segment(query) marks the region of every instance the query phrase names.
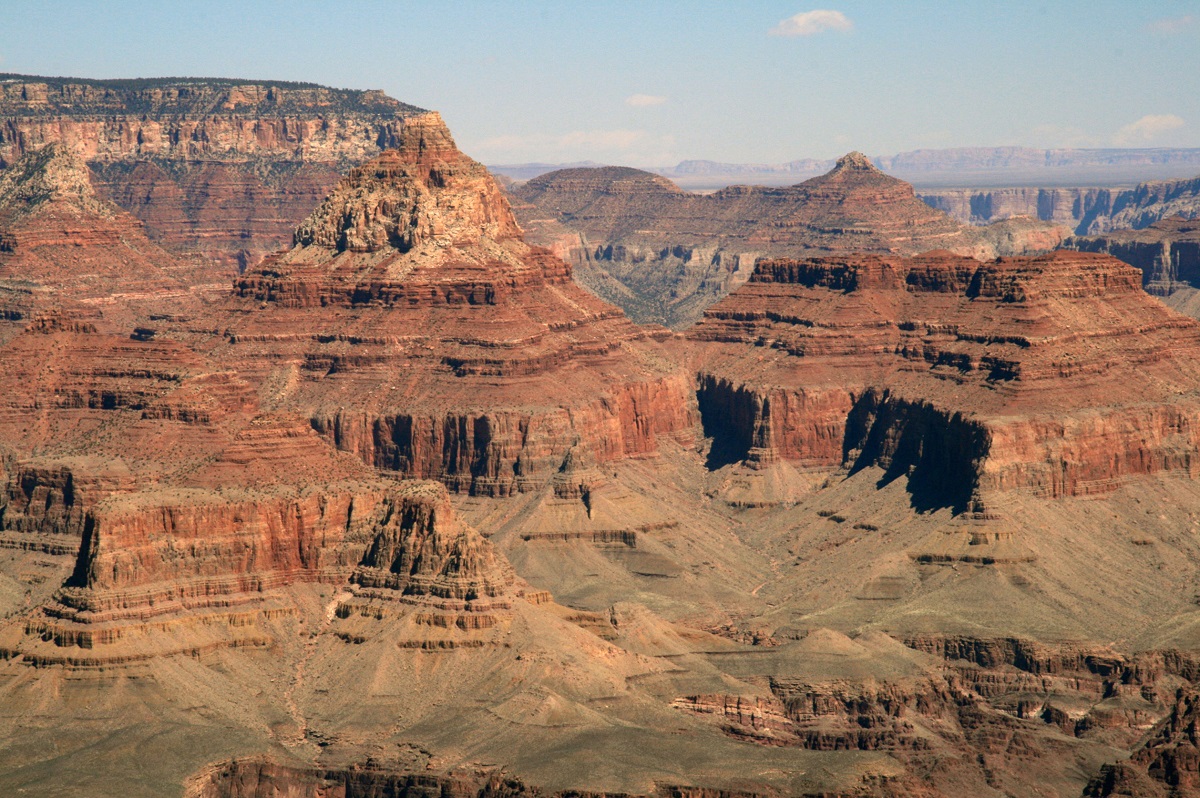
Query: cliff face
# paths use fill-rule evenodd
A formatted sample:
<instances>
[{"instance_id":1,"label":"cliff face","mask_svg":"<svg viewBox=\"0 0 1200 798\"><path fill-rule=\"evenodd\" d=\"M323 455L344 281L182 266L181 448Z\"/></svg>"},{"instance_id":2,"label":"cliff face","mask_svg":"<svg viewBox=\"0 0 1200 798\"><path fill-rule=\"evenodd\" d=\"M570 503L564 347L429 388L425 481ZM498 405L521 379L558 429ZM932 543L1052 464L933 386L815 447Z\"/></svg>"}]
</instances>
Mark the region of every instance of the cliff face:
<instances>
[{"instance_id":1,"label":"cliff face","mask_svg":"<svg viewBox=\"0 0 1200 798\"><path fill-rule=\"evenodd\" d=\"M1026 187L924 191L919 196L930 206L943 211L960 221L976 225L983 225L1018 216L1027 216L1070 228L1079 236L1089 236L1128 229L1140 229L1174 216L1194 218L1200 215L1200 178L1183 180L1155 181L1141 183L1133 188L1030 188Z\"/></svg>"},{"instance_id":2,"label":"cliff face","mask_svg":"<svg viewBox=\"0 0 1200 798\"><path fill-rule=\"evenodd\" d=\"M23 156L51 144L63 145L89 164L97 191L143 221L151 238L177 254L201 254L229 274L286 244L296 223L334 186L343 171L393 145L405 117L420 111L377 92L337 90L308 84L259 84L217 80L90 81L11 76L0 84L0 166L8 167Z\"/></svg>"},{"instance_id":3,"label":"cliff face","mask_svg":"<svg viewBox=\"0 0 1200 798\"><path fill-rule=\"evenodd\" d=\"M943 211L958 221L974 225L986 225L1009 218L1023 216L1055 224L1074 231L1086 230L1096 220L1108 217L1111 213L1115 198L1121 195L1121 190L1104 188L1052 188L1014 187L1010 188L922 190L918 196L930 206Z\"/></svg>"},{"instance_id":4,"label":"cliff face","mask_svg":"<svg viewBox=\"0 0 1200 798\"><path fill-rule=\"evenodd\" d=\"M1184 354L1200 344L1200 328L1143 294L1136 270L1112 258L1060 253L1029 259L1004 259L987 264L937 253L911 259L854 256L803 261L761 261L748 284L709 311L690 337L707 344L701 356L701 412L726 461L768 462L778 457L808 465L843 465L854 471L871 463L885 469L885 480L907 474L914 501L981 509L981 496L990 490L1024 488L1059 497L1106 490L1128 475L1175 469L1193 473L1197 464L1189 453L1200 439L1195 370ZM1124 379L1143 381L1150 373L1165 381L1122 402L1113 402ZM752 369L743 360L747 346L766 347L768 355Z\"/></svg>"},{"instance_id":5,"label":"cliff face","mask_svg":"<svg viewBox=\"0 0 1200 798\"><path fill-rule=\"evenodd\" d=\"M355 586L337 611L357 632L372 624L357 616L380 617L379 605L400 604L399 614L412 613L414 603L432 625L470 630L497 625L496 615L526 593L509 566L478 533L457 521L443 485L412 482L399 487L368 482L333 484L321 489L218 492L195 489L149 490L106 499L87 513L74 573L51 601L25 620L23 635L10 626L3 639L5 653L37 664L105 665L226 647L267 645L272 641L269 619L292 612L280 599L279 589L306 581Z\"/></svg>"},{"instance_id":6,"label":"cliff face","mask_svg":"<svg viewBox=\"0 0 1200 798\"><path fill-rule=\"evenodd\" d=\"M698 318L705 307L746 281L758 256L807 256L832 251L860 251L911 254L932 249L949 249L965 254L990 257L1052 248L1062 236L1047 225L1015 225L983 231L968 228L920 201L909 184L884 174L857 152L842 158L830 173L784 189L735 185L707 195L685 193L662 177L626 168L568 169L543 175L512 189L519 217L534 241L553 247L573 263L580 280L601 296L622 306L636 319L684 326Z\"/></svg>"}]
</instances>

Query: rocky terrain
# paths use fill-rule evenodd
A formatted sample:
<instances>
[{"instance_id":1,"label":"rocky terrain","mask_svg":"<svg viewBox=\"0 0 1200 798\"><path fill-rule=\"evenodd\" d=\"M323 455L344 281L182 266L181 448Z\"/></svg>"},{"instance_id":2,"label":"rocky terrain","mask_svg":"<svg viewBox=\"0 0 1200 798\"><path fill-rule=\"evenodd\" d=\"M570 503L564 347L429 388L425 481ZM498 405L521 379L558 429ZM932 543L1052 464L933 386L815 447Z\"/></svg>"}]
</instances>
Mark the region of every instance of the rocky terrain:
<instances>
[{"instance_id":1,"label":"rocky terrain","mask_svg":"<svg viewBox=\"0 0 1200 798\"><path fill-rule=\"evenodd\" d=\"M686 193L664 178L628 168L570 169L545 174L512 189L517 215L533 240L549 246L574 265L579 280L600 296L623 307L634 319L682 327L698 319L704 308L746 280L756 258L766 256L800 256L837 251L871 251L906 254L941 248L983 257L1039 251L1055 247L1064 232L1050 225L1016 220L983 231L959 223L919 201L910 185L883 173L859 152L843 157L829 173L794 186L779 188L732 186L707 195Z\"/></svg>"},{"instance_id":2,"label":"rocky terrain","mask_svg":"<svg viewBox=\"0 0 1200 798\"><path fill-rule=\"evenodd\" d=\"M915 197L851 157L831 178L802 187L820 208L747 230L746 239L771 243L789 218L828 248L744 264L747 278L685 335L639 325L574 283L571 264L526 240L504 192L481 165L460 152L437 113L399 119L390 148L350 169L296 225L290 245L215 288L94 189L75 150L53 142L19 156L0 176L0 366L8 375L0 412L0 785L5 794L229 797L610 795L664 798L1196 795L1196 686L1200 678L1198 426L1200 419L1200 325L1143 291L1138 271L1107 254L1068 252L981 260L944 250L908 255L920 235L953 239L962 229L938 213L906 221L892 212ZM902 252L857 253L834 246L848 235ZM857 197L876 215L837 216L839 201ZM628 191L670 192L634 173Z\"/></svg>"},{"instance_id":3,"label":"rocky terrain","mask_svg":"<svg viewBox=\"0 0 1200 798\"><path fill-rule=\"evenodd\" d=\"M150 238L177 255L199 254L212 265L208 279L221 281L289 242L293 228L331 189L346 170L392 145L402 118L420 110L375 91L337 90L310 84L203 79L99 80L0 75L0 167L7 167L23 155L59 142L88 164L98 193L141 219Z\"/></svg>"}]
</instances>

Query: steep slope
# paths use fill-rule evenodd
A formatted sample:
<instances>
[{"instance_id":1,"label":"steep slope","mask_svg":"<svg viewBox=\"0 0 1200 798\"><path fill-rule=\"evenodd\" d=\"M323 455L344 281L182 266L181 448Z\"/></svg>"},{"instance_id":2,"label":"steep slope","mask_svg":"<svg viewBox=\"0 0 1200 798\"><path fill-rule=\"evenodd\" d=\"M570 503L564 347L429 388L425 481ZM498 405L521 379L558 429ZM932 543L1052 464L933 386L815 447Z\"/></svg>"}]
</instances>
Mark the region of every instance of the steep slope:
<instances>
[{"instance_id":1,"label":"steep slope","mask_svg":"<svg viewBox=\"0 0 1200 798\"><path fill-rule=\"evenodd\" d=\"M4 74L0 81L0 165L8 166L27 153L54 142L64 145L89 163L98 192L143 220L151 238L176 254L200 254L214 263L206 279L224 279L286 244L295 225L335 185L344 171L391 146L404 117L420 111L375 91L348 91L307 84L193 78L103 81Z\"/></svg>"},{"instance_id":2,"label":"steep slope","mask_svg":"<svg viewBox=\"0 0 1200 798\"><path fill-rule=\"evenodd\" d=\"M745 281L757 256L802 256L834 251L867 251L906 254L941 248L981 257L1053 248L1062 235L1045 224L1025 229L1011 221L1007 227L981 231L966 227L917 199L911 186L880 171L861 153L850 153L826 174L787 188L734 186L706 195L684 193L664 178L625 168L573 169L545 174L512 189L519 218L535 241L552 246L574 264L580 280L601 296L624 307L635 319L684 326L698 318L705 307Z\"/></svg>"}]
</instances>

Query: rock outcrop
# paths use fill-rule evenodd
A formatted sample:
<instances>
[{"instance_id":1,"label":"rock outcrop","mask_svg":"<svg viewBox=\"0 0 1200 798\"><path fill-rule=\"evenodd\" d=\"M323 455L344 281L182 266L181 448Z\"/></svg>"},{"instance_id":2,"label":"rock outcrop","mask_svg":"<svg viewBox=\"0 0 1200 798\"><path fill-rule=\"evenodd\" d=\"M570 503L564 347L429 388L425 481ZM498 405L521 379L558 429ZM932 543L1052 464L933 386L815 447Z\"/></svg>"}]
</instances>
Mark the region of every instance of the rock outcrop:
<instances>
[{"instance_id":1,"label":"rock outcrop","mask_svg":"<svg viewBox=\"0 0 1200 798\"><path fill-rule=\"evenodd\" d=\"M566 169L540 176L512 189L519 218L535 242L551 246L572 261L580 280L599 295L625 308L635 319L685 326L698 318L705 307L746 281L758 256L799 257L839 251L866 251L909 255L932 249L948 249L967 255L990 257L1050 249L1061 240L1062 232L1040 223L1017 224L981 231L962 224L918 200L911 185L883 173L860 153L849 153L828 173L791 187L731 186L707 195L684 193L663 177L628 168Z\"/></svg>"},{"instance_id":2,"label":"rock outcrop","mask_svg":"<svg viewBox=\"0 0 1200 798\"><path fill-rule=\"evenodd\" d=\"M341 617L382 618L389 604L399 607L392 614L414 614L419 625L472 632L490 628L528 590L486 540L456 519L444 486L434 483L333 483L324 487L237 489L158 488L106 499L87 512L73 574L52 600L23 623L4 630L4 653L34 664L109 665L230 646L267 645L274 639L266 621L293 612L278 590L297 583L354 584L337 611ZM360 618L352 625L360 637L366 624ZM429 646L429 634L416 638L415 645ZM546 601L549 595L529 593L534 600Z\"/></svg>"},{"instance_id":3,"label":"rock outcrop","mask_svg":"<svg viewBox=\"0 0 1200 798\"><path fill-rule=\"evenodd\" d=\"M484 168L458 151L439 116L432 114L407 120L397 149L355 169L296 232L296 245L237 280L225 337L211 353L222 361L239 363L244 373L264 374L289 362L299 377L278 401L311 418L313 426L342 449L356 453L372 466L406 476L439 479L457 490L502 495L547 484L576 445L591 450L601 462L655 452L659 436L688 441L696 421L689 376L671 361L667 331L634 327L621 312L572 284L568 265L547 251L525 243L501 191Z\"/></svg>"},{"instance_id":4,"label":"rock outcrop","mask_svg":"<svg viewBox=\"0 0 1200 798\"><path fill-rule=\"evenodd\" d=\"M760 262L750 283L708 311L690 337L706 344L700 356L700 407L706 430L714 439L710 460L715 466L740 461L765 465L780 457L809 467L882 467L890 478L907 475L915 501L983 511L981 496L990 490L1021 488L1056 497L1104 491L1129 475L1172 470L1196 472L1198 374L1189 355L1200 343L1200 325L1165 308L1141 291L1138 271L1111 257L1061 252L1030 259L1002 259L988 264L940 252L909 259L869 256ZM1136 381L1143 389L1128 397L1119 386Z\"/></svg>"},{"instance_id":5,"label":"rock outcrop","mask_svg":"<svg viewBox=\"0 0 1200 798\"><path fill-rule=\"evenodd\" d=\"M337 182L343 172L394 144L404 117L420 111L376 91L348 91L307 84L205 79L102 81L10 75L0 82L0 166L9 166L23 156L50 144L61 144L89 164L97 190L144 222L151 238L176 254L200 254L217 265L203 277L225 279L287 242L295 226Z\"/></svg>"}]
</instances>

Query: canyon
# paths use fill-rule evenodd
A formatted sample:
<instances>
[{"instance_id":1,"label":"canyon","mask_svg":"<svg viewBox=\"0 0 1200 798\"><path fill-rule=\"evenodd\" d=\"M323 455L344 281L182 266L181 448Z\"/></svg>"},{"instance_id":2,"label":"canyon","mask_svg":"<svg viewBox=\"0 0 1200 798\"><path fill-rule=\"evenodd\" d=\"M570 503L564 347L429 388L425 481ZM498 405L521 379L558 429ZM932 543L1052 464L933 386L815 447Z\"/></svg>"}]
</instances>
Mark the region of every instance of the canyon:
<instances>
[{"instance_id":1,"label":"canyon","mask_svg":"<svg viewBox=\"0 0 1200 798\"><path fill-rule=\"evenodd\" d=\"M685 333L643 323L582 288L562 238L536 244L561 221L520 223L533 205L460 150L441 117L374 94L252 82L150 81L120 86L24 79L0 83L14 107L73 135L9 153L0 177L0 365L8 376L0 420L0 791L48 795L191 796L195 798L582 795L720 798L1195 794L1200 554L1200 324L1145 292L1139 271L1104 251L1017 254L1018 234L990 239L923 205L911 188L851 154L828 176L779 192L733 189L715 200L737 210L736 274ZM109 126L154 118L163 105L193 108L210 144L231 120L304 119L315 105L337 118L351 102L386 120L387 138L313 156L342 170L267 252L240 265L200 263L211 241L171 236L123 206L102 181ZM704 246L705 216L667 213L709 202L638 171L601 169L544 180L538 202L655 251ZM266 159L307 164L301 124L291 153L265 132ZM69 104L114 110L93 128L71 128ZM242 139L221 152L233 172L253 168ZM632 193L639 214L614 212Z\"/></svg>"}]
</instances>

